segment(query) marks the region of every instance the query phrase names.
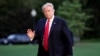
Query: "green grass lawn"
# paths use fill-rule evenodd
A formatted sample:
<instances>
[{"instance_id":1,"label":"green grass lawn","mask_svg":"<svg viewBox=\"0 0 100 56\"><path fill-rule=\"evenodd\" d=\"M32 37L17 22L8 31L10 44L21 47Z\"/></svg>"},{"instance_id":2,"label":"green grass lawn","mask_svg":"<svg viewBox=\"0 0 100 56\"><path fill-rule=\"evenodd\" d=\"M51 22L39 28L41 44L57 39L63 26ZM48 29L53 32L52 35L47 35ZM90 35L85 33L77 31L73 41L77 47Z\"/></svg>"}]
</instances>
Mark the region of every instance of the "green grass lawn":
<instances>
[{"instance_id":1,"label":"green grass lawn","mask_svg":"<svg viewBox=\"0 0 100 56\"><path fill-rule=\"evenodd\" d=\"M36 55L37 51L37 47L39 46L35 45L3 45L5 46L0 46L0 56L36 56L37 54Z\"/></svg>"},{"instance_id":2,"label":"green grass lawn","mask_svg":"<svg viewBox=\"0 0 100 56\"><path fill-rule=\"evenodd\" d=\"M38 45L0 45L0 56L36 56L37 55ZM74 51L74 56L100 56L100 42L90 42L92 43L88 42L83 42L85 43L79 43L75 44L74 48L72 49L74 50L73 53Z\"/></svg>"},{"instance_id":3,"label":"green grass lawn","mask_svg":"<svg viewBox=\"0 0 100 56\"><path fill-rule=\"evenodd\" d=\"M74 56L100 56L100 43L94 42L88 43L90 42L87 42L83 43L79 43L75 45L74 52Z\"/></svg>"}]
</instances>

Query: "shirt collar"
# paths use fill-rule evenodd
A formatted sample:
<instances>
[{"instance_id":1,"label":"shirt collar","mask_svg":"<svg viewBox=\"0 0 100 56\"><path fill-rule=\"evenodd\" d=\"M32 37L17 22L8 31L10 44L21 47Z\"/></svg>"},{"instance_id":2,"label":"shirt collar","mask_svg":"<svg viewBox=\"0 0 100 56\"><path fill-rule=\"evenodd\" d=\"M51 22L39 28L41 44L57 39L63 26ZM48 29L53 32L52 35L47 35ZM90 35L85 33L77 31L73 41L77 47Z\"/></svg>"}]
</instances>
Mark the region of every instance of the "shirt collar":
<instances>
[{"instance_id":1,"label":"shirt collar","mask_svg":"<svg viewBox=\"0 0 100 56\"><path fill-rule=\"evenodd\" d=\"M50 20L50 22L52 22L54 18L54 14L53 16Z\"/></svg>"}]
</instances>

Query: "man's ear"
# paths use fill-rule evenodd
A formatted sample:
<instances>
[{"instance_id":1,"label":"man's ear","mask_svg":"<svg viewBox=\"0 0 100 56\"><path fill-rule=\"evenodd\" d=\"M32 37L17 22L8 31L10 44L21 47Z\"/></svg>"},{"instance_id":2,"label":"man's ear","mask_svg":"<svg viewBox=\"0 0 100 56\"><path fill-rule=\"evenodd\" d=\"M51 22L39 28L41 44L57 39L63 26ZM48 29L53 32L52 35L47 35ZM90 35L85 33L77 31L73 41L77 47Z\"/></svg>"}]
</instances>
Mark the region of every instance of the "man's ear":
<instances>
[{"instance_id":1,"label":"man's ear","mask_svg":"<svg viewBox=\"0 0 100 56\"><path fill-rule=\"evenodd\" d=\"M54 11L55 13L55 8Z\"/></svg>"},{"instance_id":2,"label":"man's ear","mask_svg":"<svg viewBox=\"0 0 100 56\"><path fill-rule=\"evenodd\" d=\"M55 14L55 9L53 10L54 12Z\"/></svg>"}]
</instances>

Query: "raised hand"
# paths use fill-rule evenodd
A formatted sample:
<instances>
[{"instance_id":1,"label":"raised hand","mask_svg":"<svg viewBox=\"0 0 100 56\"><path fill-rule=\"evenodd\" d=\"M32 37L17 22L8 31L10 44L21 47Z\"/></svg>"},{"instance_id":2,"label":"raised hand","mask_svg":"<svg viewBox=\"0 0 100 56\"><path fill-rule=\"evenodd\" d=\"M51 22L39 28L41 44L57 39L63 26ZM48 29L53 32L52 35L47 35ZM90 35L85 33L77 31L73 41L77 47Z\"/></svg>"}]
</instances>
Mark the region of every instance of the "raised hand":
<instances>
[{"instance_id":1,"label":"raised hand","mask_svg":"<svg viewBox=\"0 0 100 56\"><path fill-rule=\"evenodd\" d=\"M27 29L27 34L31 41L33 40L35 35L35 31L32 31L32 29Z\"/></svg>"}]
</instances>

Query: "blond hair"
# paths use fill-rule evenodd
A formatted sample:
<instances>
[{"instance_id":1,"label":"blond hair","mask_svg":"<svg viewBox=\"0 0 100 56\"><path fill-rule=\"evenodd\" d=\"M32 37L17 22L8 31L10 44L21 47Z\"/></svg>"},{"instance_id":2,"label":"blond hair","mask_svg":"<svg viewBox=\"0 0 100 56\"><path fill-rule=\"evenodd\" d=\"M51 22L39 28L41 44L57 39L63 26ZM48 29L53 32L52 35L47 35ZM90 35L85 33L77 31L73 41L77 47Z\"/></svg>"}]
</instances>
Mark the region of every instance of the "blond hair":
<instances>
[{"instance_id":1,"label":"blond hair","mask_svg":"<svg viewBox=\"0 0 100 56\"><path fill-rule=\"evenodd\" d=\"M42 12L44 9L45 8L48 6L52 7L52 9L54 9L54 5L52 3L49 2L45 3L42 7Z\"/></svg>"}]
</instances>

